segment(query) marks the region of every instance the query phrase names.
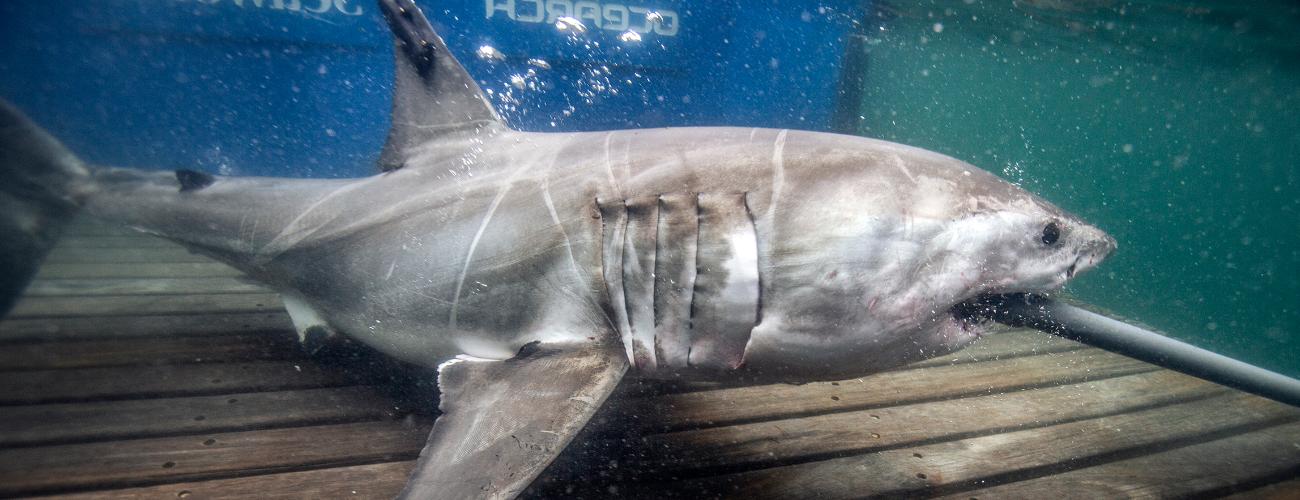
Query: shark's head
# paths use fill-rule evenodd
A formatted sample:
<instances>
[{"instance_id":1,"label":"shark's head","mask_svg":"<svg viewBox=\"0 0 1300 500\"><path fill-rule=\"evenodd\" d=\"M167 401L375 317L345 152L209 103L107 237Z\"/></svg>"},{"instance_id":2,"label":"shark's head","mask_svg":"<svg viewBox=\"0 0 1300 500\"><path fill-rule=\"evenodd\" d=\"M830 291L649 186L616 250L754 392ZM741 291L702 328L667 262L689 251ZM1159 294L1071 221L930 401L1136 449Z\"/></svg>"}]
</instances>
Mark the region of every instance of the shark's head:
<instances>
[{"instance_id":1,"label":"shark's head","mask_svg":"<svg viewBox=\"0 0 1300 500\"><path fill-rule=\"evenodd\" d=\"M926 263L919 295L934 297L933 310L939 311L932 339L943 346L959 347L984 334L985 328L977 313L983 298L992 295L1024 293L1051 294L1077 275L1096 266L1116 248L1116 241L1100 229L1018 188L1006 190L1015 197L1001 200L998 208L985 211L972 211L950 220L928 243L928 254L932 258Z\"/></svg>"},{"instance_id":2,"label":"shark's head","mask_svg":"<svg viewBox=\"0 0 1300 500\"><path fill-rule=\"evenodd\" d=\"M963 162L928 151L863 139L842 139L828 147L825 140L809 137L808 144L818 143L818 153L797 166L815 175L786 176L785 192L804 192L808 201L778 199L768 221L778 242L769 250L770 270L761 323L754 329L745 356L746 365L779 378L800 378L805 374L854 376L949 352L971 343L985 332L985 325L970 313L983 296L1013 293L1050 293L1097 264L1116 248L1115 240L1096 227L1013 184Z\"/></svg>"},{"instance_id":3,"label":"shark's head","mask_svg":"<svg viewBox=\"0 0 1300 500\"><path fill-rule=\"evenodd\" d=\"M970 263L978 263L981 274L979 293L1050 292L1058 289L1077 274L1095 266L1117 247L1115 240L1101 230L1049 204L1033 199L1032 203L1022 207L1008 207L997 211L970 215L964 219L954 221L951 229L944 234L949 251ZM965 231L984 231L977 235L956 233Z\"/></svg>"}]
</instances>

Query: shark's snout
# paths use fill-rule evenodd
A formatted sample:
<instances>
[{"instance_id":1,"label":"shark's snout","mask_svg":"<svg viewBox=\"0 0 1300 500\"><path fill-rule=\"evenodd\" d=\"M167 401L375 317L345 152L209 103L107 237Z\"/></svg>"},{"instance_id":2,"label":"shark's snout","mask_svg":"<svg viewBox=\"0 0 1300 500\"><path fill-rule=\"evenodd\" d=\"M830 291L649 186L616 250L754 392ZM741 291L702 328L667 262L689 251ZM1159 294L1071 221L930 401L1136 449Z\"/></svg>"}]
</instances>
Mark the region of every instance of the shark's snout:
<instances>
[{"instance_id":1,"label":"shark's snout","mask_svg":"<svg viewBox=\"0 0 1300 500\"><path fill-rule=\"evenodd\" d=\"M1114 238L1097 228L1089 226L1083 226L1080 236L1081 243L1077 247L1075 261L1066 269L1066 278L1070 279L1078 274L1094 267L1107 258L1117 247L1117 242Z\"/></svg>"}]
</instances>

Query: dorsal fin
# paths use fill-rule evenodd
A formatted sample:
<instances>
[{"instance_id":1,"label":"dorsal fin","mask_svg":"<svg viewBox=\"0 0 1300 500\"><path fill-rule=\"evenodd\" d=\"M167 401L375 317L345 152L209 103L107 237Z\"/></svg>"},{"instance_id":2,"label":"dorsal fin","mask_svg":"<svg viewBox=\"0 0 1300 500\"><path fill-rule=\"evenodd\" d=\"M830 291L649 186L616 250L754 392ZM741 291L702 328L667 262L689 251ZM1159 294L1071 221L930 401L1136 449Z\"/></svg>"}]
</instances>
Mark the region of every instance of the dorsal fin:
<instances>
[{"instance_id":1,"label":"dorsal fin","mask_svg":"<svg viewBox=\"0 0 1300 500\"><path fill-rule=\"evenodd\" d=\"M476 83L446 47L425 16L412 0L379 0L379 5L395 38L395 76L390 131L380 159L380 168L385 171L401 168L413 149L422 144L450 135L461 135L468 131L505 128L504 123Z\"/></svg>"}]
</instances>

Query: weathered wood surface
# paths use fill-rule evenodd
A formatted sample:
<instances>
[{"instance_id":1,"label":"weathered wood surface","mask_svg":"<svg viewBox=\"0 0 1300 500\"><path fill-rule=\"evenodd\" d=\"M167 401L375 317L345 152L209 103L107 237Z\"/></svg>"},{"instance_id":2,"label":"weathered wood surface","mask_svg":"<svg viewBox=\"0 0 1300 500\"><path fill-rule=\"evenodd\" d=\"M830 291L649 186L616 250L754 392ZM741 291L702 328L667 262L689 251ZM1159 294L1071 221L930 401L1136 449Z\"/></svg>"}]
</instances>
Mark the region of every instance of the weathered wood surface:
<instances>
[{"instance_id":1,"label":"weathered wood surface","mask_svg":"<svg viewBox=\"0 0 1300 500\"><path fill-rule=\"evenodd\" d=\"M129 338L125 339L69 341L36 341L4 346L0 350L0 371L39 369L86 368L138 364L206 363L229 361L292 359L301 356L301 350L292 335L280 334L254 333L225 335L218 337Z\"/></svg>"},{"instance_id":2,"label":"weathered wood surface","mask_svg":"<svg viewBox=\"0 0 1300 500\"><path fill-rule=\"evenodd\" d=\"M806 491L817 491L819 498L856 498L867 492L875 495L926 496L977 486L1000 477L1050 477L1063 463L1078 467L1126 456L1139 456L1151 449L1170 447L1211 436L1270 426L1296 417L1293 411L1279 405L1265 403L1258 398L1236 394L1223 394L1180 404L946 442L896 448L872 453L678 482L672 485L672 492L688 495L692 492L715 491L738 497L796 497ZM1137 471L1152 479L1160 479L1160 471Z\"/></svg>"},{"instance_id":3,"label":"weathered wood surface","mask_svg":"<svg viewBox=\"0 0 1300 500\"><path fill-rule=\"evenodd\" d=\"M0 450L0 462L6 465L0 472L0 495L26 494L97 487L108 488L171 481L186 481L233 474L257 474L313 467L325 467L411 459L417 456L430 427L426 421L377 421L210 434Z\"/></svg>"},{"instance_id":4,"label":"weathered wood surface","mask_svg":"<svg viewBox=\"0 0 1300 500\"><path fill-rule=\"evenodd\" d=\"M392 402L367 385L335 388L224 394L213 396L163 398L7 407L0 414L0 447L29 446L201 433L336 423L378 419L391 414Z\"/></svg>"},{"instance_id":5,"label":"weathered wood surface","mask_svg":"<svg viewBox=\"0 0 1300 500\"><path fill-rule=\"evenodd\" d=\"M827 414L796 418L782 418L753 423L656 434L641 437L624 462L662 470L713 469L760 466L872 451L921 441L959 438L963 436L1083 418L1093 418L1163 404L1169 404L1219 393L1221 389L1172 372L1159 371L1033 390Z\"/></svg>"},{"instance_id":6,"label":"weathered wood surface","mask_svg":"<svg viewBox=\"0 0 1300 500\"><path fill-rule=\"evenodd\" d=\"M270 293L270 289L246 279L235 277L198 277L194 278L143 278L107 279L39 279L30 284L25 292L25 297L125 295L162 295L236 293Z\"/></svg>"},{"instance_id":7,"label":"weathered wood surface","mask_svg":"<svg viewBox=\"0 0 1300 500\"><path fill-rule=\"evenodd\" d=\"M310 500L334 498L389 499L401 490L415 461L392 462L282 473L278 474L192 482L172 483L158 486L101 491L63 496L67 500L106 500L182 498L211 500L218 499L297 499Z\"/></svg>"},{"instance_id":8,"label":"weathered wood surface","mask_svg":"<svg viewBox=\"0 0 1300 500\"><path fill-rule=\"evenodd\" d=\"M137 248L112 247L108 248L75 248L60 246L52 250L46 257L46 262L53 263L189 263L211 262L206 256L193 253L183 247L175 246L160 246Z\"/></svg>"},{"instance_id":9,"label":"weathered wood surface","mask_svg":"<svg viewBox=\"0 0 1300 500\"><path fill-rule=\"evenodd\" d=\"M241 333L285 331L293 329L291 320L283 310L247 313L235 312L214 313L71 317L8 319L0 321L0 342L37 340L42 341L58 339L79 339L216 335Z\"/></svg>"},{"instance_id":10,"label":"weathered wood surface","mask_svg":"<svg viewBox=\"0 0 1300 500\"><path fill-rule=\"evenodd\" d=\"M8 316L14 319L101 316L169 314L192 314L218 312L241 313L282 311L283 307L279 295L272 293L239 293L231 294L145 295L30 297L20 299Z\"/></svg>"},{"instance_id":11,"label":"weathered wood surface","mask_svg":"<svg viewBox=\"0 0 1300 500\"><path fill-rule=\"evenodd\" d=\"M629 402L625 411L628 416L649 416L628 427L637 433L740 424L760 420L803 417L920 402L1016 391L1029 388L1054 386L1155 370L1151 365L1095 349L1081 349L1060 354L1010 358L967 365L938 366L923 370L900 370L852 380L798 385L774 385L734 388L636 399Z\"/></svg>"},{"instance_id":12,"label":"weathered wood surface","mask_svg":"<svg viewBox=\"0 0 1300 500\"><path fill-rule=\"evenodd\" d=\"M36 279L99 278L158 278L235 277L242 276L241 272L223 263L209 261L194 263L96 263L64 262L45 263L36 275Z\"/></svg>"},{"instance_id":13,"label":"weathered wood surface","mask_svg":"<svg viewBox=\"0 0 1300 500\"><path fill-rule=\"evenodd\" d=\"M144 233L119 225L103 221L87 216L83 216L70 221L65 228L64 238L72 238L84 236L126 236L142 238L149 238L164 241L160 238L154 238Z\"/></svg>"},{"instance_id":14,"label":"weathered wood surface","mask_svg":"<svg viewBox=\"0 0 1300 500\"><path fill-rule=\"evenodd\" d=\"M1236 491L1222 497L1223 500L1295 500L1300 492L1300 473L1293 473L1291 479L1265 484L1256 488L1242 491L1238 488L1232 488Z\"/></svg>"},{"instance_id":15,"label":"weathered wood surface","mask_svg":"<svg viewBox=\"0 0 1300 500\"><path fill-rule=\"evenodd\" d=\"M1022 331L990 336L967 350L864 378L794 386L626 381L586 430L528 492L535 497L811 498L919 497L986 498L1223 496L1288 499L1296 494L1300 473L1300 411L1050 336ZM79 222L60 246L62 257L86 256L98 262L52 261L44 267L16 316L0 322L0 495L68 494L70 498L389 498L400 489L429 428L430 418L391 394L428 390L398 385L302 354L277 297L242 280L232 268L208 261L165 262L185 258L172 244L124 231ZM112 257L130 254L173 256L130 263Z\"/></svg>"},{"instance_id":16,"label":"weathered wood surface","mask_svg":"<svg viewBox=\"0 0 1300 500\"><path fill-rule=\"evenodd\" d=\"M1196 494L1207 496L1229 492L1238 485L1295 478L1300 471L1296 464L1300 461L1300 421L1240 434L1229 435L1213 440L1090 467L1067 471L1051 476L962 493L952 498L1044 498L1065 490L1079 497L1103 498L1140 497L1183 497Z\"/></svg>"},{"instance_id":17,"label":"weathered wood surface","mask_svg":"<svg viewBox=\"0 0 1300 500\"><path fill-rule=\"evenodd\" d=\"M35 404L138 398L317 388L347 385L351 382L346 374L311 363L298 363L278 361L211 363L164 365L145 365L99 368L16 371L0 373L4 383L0 385L0 405Z\"/></svg>"},{"instance_id":18,"label":"weathered wood surface","mask_svg":"<svg viewBox=\"0 0 1300 500\"><path fill-rule=\"evenodd\" d=\"M128 235L92 235L76 234L63 237L58 243L59 247L76 249L93 248L184 248L177 244L163 239L140 234Z\"/></svg>"}]
</instances>

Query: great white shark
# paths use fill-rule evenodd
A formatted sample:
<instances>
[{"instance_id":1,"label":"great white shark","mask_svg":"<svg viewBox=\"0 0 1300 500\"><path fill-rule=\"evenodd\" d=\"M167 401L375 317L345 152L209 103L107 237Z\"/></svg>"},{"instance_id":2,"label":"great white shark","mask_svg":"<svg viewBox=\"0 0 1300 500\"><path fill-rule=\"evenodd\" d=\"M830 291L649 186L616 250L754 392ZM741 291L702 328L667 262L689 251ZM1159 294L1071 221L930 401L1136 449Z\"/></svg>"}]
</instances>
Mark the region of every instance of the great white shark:
<instances>
[{"instance_id":1,"label":"great white shark","mask_svg":"<svg viewBox=\"0 0 1300 500\"><path fill-rule=\"evenodd\" d=\"M512 497L528 485L583 426L626 373L644 377L802 382L860 376L961 349L984 334L986 318L1034 326L1087 341L1117 335L1106 347L1295 403L1295 381L1256 369L1042 297L1104 260L1117 243L1097 227L975 166L931 151L857 136L749 128L675 128L572 133L531 133L510 129L410 0L379 1L396 39L396 77L390 134L381 156L383 174L343 180L220 177L189 170L168 172L88 166L9 104L0 104L0 253L0 313L10 307L56 240L62 223L79 211L169 239L231 265L280 292L304 344L343 334L406 362L438 368L442 412L403 495L414 498Z\"/></svg>"}]
</instances>

